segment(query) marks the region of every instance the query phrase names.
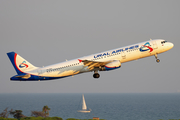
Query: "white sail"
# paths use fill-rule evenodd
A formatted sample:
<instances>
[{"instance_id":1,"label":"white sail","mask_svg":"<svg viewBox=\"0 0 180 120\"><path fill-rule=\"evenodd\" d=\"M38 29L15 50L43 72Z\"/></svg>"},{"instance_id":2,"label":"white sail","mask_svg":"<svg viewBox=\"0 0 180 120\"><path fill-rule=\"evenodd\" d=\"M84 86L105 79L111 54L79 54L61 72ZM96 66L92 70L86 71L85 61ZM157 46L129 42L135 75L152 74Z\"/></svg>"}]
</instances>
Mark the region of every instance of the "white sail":
<instances>
[{"instance_id":1,"label":"white sail","mask_svg":"<svg viewBox=\"0 0 180 120\"><path fill-rule=\"evenodd\" d=\"M87 110L87 108L85 100L84 95L82 95L82 110L77 111L79 112L86 113L90 113L91 111L91 109Z\"/></svg>"},{"instance_id":2,"label":"white sail","mask_svg":"<svg viewBox=\"0 0 180 120\"><path fill-rule=\"evenodd\" d=\"M84 95L82 95L82 110L86 110L87 108L85 101Z\"/></svg>"}]
</instances>

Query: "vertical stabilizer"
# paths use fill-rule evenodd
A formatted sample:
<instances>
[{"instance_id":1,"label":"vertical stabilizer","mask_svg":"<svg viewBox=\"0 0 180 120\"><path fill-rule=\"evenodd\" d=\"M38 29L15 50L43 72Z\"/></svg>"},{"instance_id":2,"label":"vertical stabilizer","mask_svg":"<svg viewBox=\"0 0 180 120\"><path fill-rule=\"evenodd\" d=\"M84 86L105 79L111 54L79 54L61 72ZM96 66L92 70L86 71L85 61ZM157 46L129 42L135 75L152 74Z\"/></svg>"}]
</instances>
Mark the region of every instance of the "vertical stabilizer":
<instances>
[{"instance_id":1,"label":"vertical stabilizer","mask_svg":"<svg viewBox=\"0 0 180 120\"><path fill-rule=\"evenodd\" d=\"M15 69L18 75L19 74L24 73L26 71L32 70L38 68L34 66L26 60L17 54L18 53L12 52L10 52L6 54L8 55L8 56Z\"/></svg>"}]
</instances>

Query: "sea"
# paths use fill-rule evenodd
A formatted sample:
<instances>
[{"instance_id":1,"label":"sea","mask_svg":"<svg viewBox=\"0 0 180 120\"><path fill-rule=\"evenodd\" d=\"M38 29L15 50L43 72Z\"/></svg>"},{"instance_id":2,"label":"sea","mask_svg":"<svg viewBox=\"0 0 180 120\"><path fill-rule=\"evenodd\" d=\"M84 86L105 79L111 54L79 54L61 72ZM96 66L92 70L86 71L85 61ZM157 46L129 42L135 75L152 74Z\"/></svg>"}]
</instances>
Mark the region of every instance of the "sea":
<instances>
[{"instance_id":1,"label":"sea","mask_svg":"<svg viewBox=\"0 0 180 120\"><path fill-rule=\"evenodd\" d=\"M0 113L8 107L8 110L12 109L15 110L22 110L25 116L31 116L31 111L42 111L43 106L47 105L50 109L49 114L50 118L55 116L63 118L65 120L68 118L85 119L91 119L94 117L99 117L100 119L111 120L180 120L180 94L176 93L84 93L86 103L88 108L92 110L90 113L80 113L76 111L83 109L81 108L82 102L82 94L80 93L22 93L10 93L6 94L2 93L4 94L0 94ZM9 116L9 118L13 118L13 116Z\"/></svg>"}]
</instances>

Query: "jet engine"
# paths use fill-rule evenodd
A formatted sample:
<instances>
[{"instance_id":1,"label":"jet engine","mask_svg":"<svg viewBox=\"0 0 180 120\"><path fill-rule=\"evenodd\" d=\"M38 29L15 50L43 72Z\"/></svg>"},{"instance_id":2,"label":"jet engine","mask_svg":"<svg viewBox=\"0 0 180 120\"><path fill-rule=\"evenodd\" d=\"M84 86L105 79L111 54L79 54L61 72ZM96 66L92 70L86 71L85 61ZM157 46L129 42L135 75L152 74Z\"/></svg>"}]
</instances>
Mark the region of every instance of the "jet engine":
<instances>
[{"instance_id":1,"label":"jet engine","mask_svg":"<svg viewBox=\"0 0 180 120\"><path fill-rule=\"evenodd\" d=\"M107 71L116 69L121 67L121 62L119 60L115 60L111 62L102 67L101 67L100 71Z\"/></svg>"}]
</instances>

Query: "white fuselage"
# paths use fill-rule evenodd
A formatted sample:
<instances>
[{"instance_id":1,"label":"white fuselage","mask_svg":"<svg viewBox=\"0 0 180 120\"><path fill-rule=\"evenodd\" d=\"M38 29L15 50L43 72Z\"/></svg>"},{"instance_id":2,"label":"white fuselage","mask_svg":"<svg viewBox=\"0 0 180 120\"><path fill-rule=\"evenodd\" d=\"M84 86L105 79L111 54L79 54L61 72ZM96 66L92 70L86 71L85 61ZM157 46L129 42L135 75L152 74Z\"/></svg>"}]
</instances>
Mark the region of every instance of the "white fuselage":
<instances>
[{"instance_id":1,"label":"white fuselage","mask_svg":"<svg viewBox=\"0 0 180 120\"><path fill-rule=\"evenodd\" d=\"M146 57L156 55L163 52L167 51L173 47L173 44L169 42L161 43L165 40L160 39L156 39L156 40L145 41L145 42L140 43L111 50L83 57L60 63L44 67L38 68L34 70L28 71L25 72L33 75L48 77L58 77L73 76L73 75L85 72L94 71L99 69L95 68L97 69L89 69L90 66L84 66L84 63L80 61L83 60L85 60L99 62L103 62L113 60L118 60L122 63L128 62L134 60L135 60ZM148 43L151 45L146 45Z\"/></svg>"}]
</instances>

